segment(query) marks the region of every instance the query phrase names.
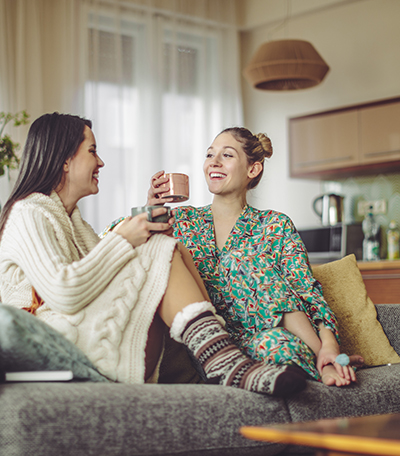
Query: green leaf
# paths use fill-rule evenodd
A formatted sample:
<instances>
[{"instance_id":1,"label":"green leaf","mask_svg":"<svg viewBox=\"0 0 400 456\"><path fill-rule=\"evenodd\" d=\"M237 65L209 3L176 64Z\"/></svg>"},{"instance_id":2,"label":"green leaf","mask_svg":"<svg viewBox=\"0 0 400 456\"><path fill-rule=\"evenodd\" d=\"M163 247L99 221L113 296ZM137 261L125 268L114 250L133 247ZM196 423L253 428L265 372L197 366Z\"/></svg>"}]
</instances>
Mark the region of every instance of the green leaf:
<instances>
[{"instance_id":1,"label":"green leaf","mask_svg":"<svg viewBox=\"0 0 400 456\"><path fill-rule=\"evenodd\" d=\"M7 134L3 134L4 129L7 124L12 121L15 128L21 125L26 125L29 121L29 114L24 110L14 114L7 112L0 112L0 176L4 175L6 166L11 169L17 169L20 161L15 152L19 149L19 144L12 141L10 136Z\"/></svg>"}]
</instances>

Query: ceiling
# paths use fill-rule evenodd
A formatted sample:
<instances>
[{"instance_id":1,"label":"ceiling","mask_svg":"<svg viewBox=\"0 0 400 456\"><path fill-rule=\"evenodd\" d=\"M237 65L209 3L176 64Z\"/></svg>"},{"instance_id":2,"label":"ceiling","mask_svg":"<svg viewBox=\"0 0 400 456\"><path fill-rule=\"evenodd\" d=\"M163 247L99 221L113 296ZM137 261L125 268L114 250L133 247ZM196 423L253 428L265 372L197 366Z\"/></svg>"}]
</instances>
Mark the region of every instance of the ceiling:
<instances>
[{"instance_id":1,"label":"ceiling","mask_svg":"<svg viewBox=\"0 0 400 456\"><path fill-rule=\"evenodd\" d=\"M273 0L236 0L237 17L239 30L243 31L250 30L260 27L264 27L269 25L274 26L285 20L288 15L292 18L312 14L327 9L336 8L364 0Z\"/></svg>"}]
</instances>

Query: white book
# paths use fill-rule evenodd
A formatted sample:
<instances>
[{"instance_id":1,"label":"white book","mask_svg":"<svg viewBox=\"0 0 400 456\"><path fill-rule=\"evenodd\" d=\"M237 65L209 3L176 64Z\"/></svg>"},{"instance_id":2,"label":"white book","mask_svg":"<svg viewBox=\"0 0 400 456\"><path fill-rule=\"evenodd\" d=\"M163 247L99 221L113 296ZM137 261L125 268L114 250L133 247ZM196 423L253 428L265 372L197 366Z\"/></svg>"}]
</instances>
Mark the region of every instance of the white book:
<instances>
[{"instance_id":1,"label":"white book","mask_svg":"<svg viewBox=\"0 0 400 456\"><path fill-rule=\"evenodd\" d=\"M15 372L5 372L5 381L12 382L31 382L39 381L37 382L46 381L68 381L73 379L73 372L68 370L69 371L37 371Z\"/></svg>"}]
</instances>

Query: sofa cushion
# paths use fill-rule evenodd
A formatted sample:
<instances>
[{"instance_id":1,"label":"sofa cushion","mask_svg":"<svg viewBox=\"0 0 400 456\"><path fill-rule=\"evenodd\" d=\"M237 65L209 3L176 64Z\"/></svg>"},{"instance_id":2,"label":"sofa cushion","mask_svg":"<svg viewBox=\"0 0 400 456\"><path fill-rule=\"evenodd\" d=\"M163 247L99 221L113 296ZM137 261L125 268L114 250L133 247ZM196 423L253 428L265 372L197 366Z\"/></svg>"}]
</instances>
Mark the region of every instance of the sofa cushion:
<instances>
[{"instance_id":1,"label":"sofa cushion","mask_svg":"<svg viewBox=\"0 0 400 456\"><path fill-rule=\"evenodd\" d=\"M368 296L365 286L354 255L350 255L336 261L313 267L314 276L322 285L324 297L335 314L338 320L341 343L341 351L348 354L358 354L363 357L367 365L376 365L388 363L400 363L400 358L389 342L377 318L376 308Z\"/></svg>"},{"instance_id":2,"label":"sofa cushion","mask_svg":"<svg viewBox=\"0 0 400 456\"><path fill-rule=\"evenodd\" d=\"M344 387L327 386L319 382L308 381L306 389L294 397L287 400L289 410L293 421L312 421L325 418L345 417L391 413L400 413L400 396L398 392L400 388L400 364L362 369L357 371L357 382Z\"/></svg>"},{"instance_id":3,"label":"sofa cushion","mask_svg":"<svg viewBox=\"0 0 400 456\"><path fill-rule=\"evenodd\" d=\"M400 324L400 304L377 304L376 307L378 320L381 324L388 339L393 348L394 348L399 355L400 352L400 330L399 332ZM400 302L400 295L399 300Z\"/></svg>"},{"instance_id":4,"label":"sofa cushion","mask_svg":"<svg viewBox=\"0 0 400 456\"><path fill-rule=\"evenodd\" d=\"M150 384L138 385L94 383L67 383L36 384L34 389L28 384L0 384L0 447L5 455L76 456L166 456L170 455L211 456L271 456L280 453L285 445L247 440L239 434L239 428L244 425L257 425L274 422L289 422L289 415L283 399L217 385L170 385Z\"/></svg>"},{"instance_id":5,"label":"sofa cushion","mask_svg":"<svg viewBox=\"0 0 400 456\"><path fill-rule=\"evenodd\" d=\"M6 372L64 370L72 370L75 380L87 380L99 382L108 382L108 380L99 373L83 352L58 332L32 315L25 311L0 303L0 374Z\"/></svg>"}]
</instances>

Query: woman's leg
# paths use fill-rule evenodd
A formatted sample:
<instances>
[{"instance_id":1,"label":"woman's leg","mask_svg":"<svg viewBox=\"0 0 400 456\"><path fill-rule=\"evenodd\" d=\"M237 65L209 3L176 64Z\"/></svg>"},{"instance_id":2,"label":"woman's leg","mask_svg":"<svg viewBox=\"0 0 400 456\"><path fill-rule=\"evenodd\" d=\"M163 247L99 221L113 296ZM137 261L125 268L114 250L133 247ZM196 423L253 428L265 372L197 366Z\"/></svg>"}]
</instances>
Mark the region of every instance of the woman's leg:
<instances>
[{"instance_id":1,"label":"woman's leg","mask_svg":"<svg viewBox=\"0 0 400 456\"><path fill-rule=\"evenodd\" d=\"M194 263L191 255L187 248L183 244L179 243L178 245L178 249L181 254L183 262L189 271L192 275L203 294L205 300L210 300L209 296L203 281L201 278L199 273Z\"/></svg>"},{"instance_id":2,"label":"woman's leg","mask_svg":"<svg viewBox=\"0 0 400 456\"><path fill-rule=\"evenodd\" d=\"M341 351L333 334L329 329L321 328L321 338L323 331L326 338L326 345L323 345L323 343L314 330L307 316L303 311L292 312L284 313L282 320L282 326L298 337L311 348L317 358L320 353L322 346L329 346L326 355L330 362L327 363L323 362L317 363L317 367L320 373L321 377L323 383L329 386L342 386L350 384L355 378L354 374L350 367L346 368L345 374L340 366L336 369L334 365L335 358ZM357 355L350 358L352 364L358 365L363 363L363 359Z\"/></svg>"},{"instance_id":3,"label":"woman's leg","mask_svg":"<svg viewBox=\"0 0 400 456\"><path fill-rule=\"evenodd\" d=\"M282 323L281 321L283 327L299 338L307 345L308 345L315 355L317 357L322 345L321 341L315 332L306 314L300 311L293 312L288 312L283 314ZM328 364L319 370L322 382L329 386L334 385L339 386L350 383L350 382L343 383L339 377L339 376L332 364Z\"/></svg>"},{"instance_id":4,"label":"woman's leg","mask_svg":"<svg viewBox=\"0 0 400 456\"><path fill-rule=\"evenodd\" d=\"M180 253L176 251L173 258L168 286L162 301L159 307L158 312L164 322L171 327L171 336L176 340L186 345L201 365L209 382L246 389L251 391L281 396L285 396L304 389L306 384L302 371L296 367L271 365L254 361L243 354L231 341L228 334L215 314L215 310L209 302L204 300L204 293L198 285L196 279L185 265Z\"/></svg>"},{"instance_id":5,"label":"woman's leg","mask_svg":"<svg viewBox=\"0 0 400 456\"><path fill-rule=\"evenodd\" d=\"M147 381L154 372L160 359L163 350L164 342L164 337L165 325L160 316L156 313L149 329L147 341L145 351L145 380Z\"/></svg>"},{"instance_id":6,"label":"woman's leg","mask_svg":"<svg viewBox=\"0 0 400 456\"><path fill-rule=\"evenodd\" d=\"M170 327L176 314L186 306L195 302L201 302L209 299L203 283L194 265L189 252L185 249L188 256L181 255L183 246L178 243L178 250L175 250L172 261L169 281L167 289L149 330L145 353L145 364L146 368L145 375L146 380L151 376L157 364L162 352L165 324Z\"/></svg>"},{"instance_id":7,"label":"woman's leg","mask_svg":"<svg viewBox=\"0 0 400 456\"><path fill-rule=\"evenodd\" d=\"M310 378L320 381L321 377L317 368L315 361L315 355L311 348L297 337L285 328L281 326L261 329L245 339L243 343L247 354L253 359L281 365L290 365L297 366L302 369L308 374Z\"/></svg>"},{"instance_id":8,"label":"woman's leg","mask_svg":"<svg viewBox=\"0 0 400 456\"><path fill-rule=\"evenodd\" d=\"M158 312L162 319L170 328L177 313L190 304L207 300L209 300L208 295L205 297L195 278L189 270L186 265L179 250L175 250L172 262L168 286L158 310Z\"/></svg>"}]
</instances>

